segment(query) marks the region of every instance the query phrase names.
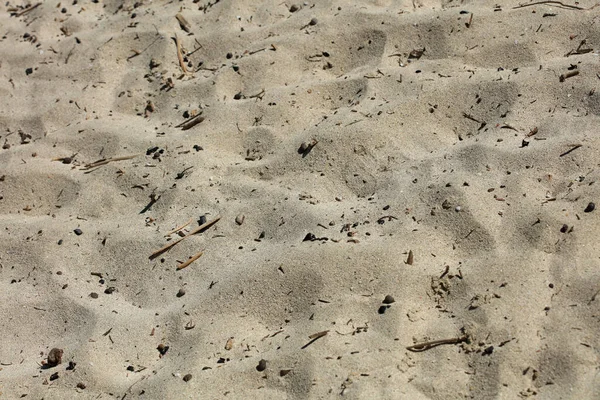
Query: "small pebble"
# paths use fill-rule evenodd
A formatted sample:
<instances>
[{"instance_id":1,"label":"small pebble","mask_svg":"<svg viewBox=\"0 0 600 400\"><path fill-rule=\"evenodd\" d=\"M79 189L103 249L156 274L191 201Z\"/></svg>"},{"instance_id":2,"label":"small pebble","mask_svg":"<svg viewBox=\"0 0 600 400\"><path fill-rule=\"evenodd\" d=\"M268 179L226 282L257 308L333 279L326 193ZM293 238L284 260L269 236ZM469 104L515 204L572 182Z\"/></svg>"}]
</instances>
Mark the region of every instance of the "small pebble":
<instances>
[{"instance_id":1,"label":"small pebble","mask_svg":"<svg viewBox=\"0 0 600 400\"><path fill-rule=\"evenodd\" d=\"M261 359L258 364L256 368L257 371L261 372L265 370L267 365L267 361L263 359Z\"/></svg>"},{"instance_id":2,"label":"small pebble","mask_svg":"<svg viewBox=\"0 0 600 400\"><path fill-rule=\"evenodd\" d=\"M242 214L241 214L236 217L235 221L238 225L242 225L245 219L245 216Z\"/></svg>"},{"instance_id":3,"label":"small pebble","mask_svg":"<svg viewBox=\"0 0 600 400\"><path fill-rule=\"evenodd\" d=\"M63 241L61 238L60 240L58 240L57 244L60 245L62 245Z\"/></svg>"},{"instance_id":4,"label":"small pebble","mask_svg":"<svg viewBox=\"0 0 600 400\"><path fill-rule=\"evenodd\" d=\"M185 295L185 293L186 293L184 289L179 289L179 290L176 295L177 297L181 297Z\"/></svg>"},{"instance_id":5,"label":"small pebble","mask_svg":"<svg viewBox=\"0 0 600 400\"><path fill-rule=\"evenodd\" d=\"M462 206L456 206L455 209L456 212L460 212L462 208L460 207Z\"/></svg>"},{"instance_id":6,"label":"small pebble","mask_svg":"<svg viewBox=\"0 0 600 400\"><path fill-rule=\"evenodd\" d=\"M53 381L59 378L59 376L58 372L56 372L52 374L49 378L50 381Z\"/></svg>"},{"instance_id":7,"label":"small pebble","mask_svg":"<svg viewBox=\"0 0 600 400\"><path fill-rule=\"evenodd\" d=\"M105 289L104 293L107 294L111 294L117 289L114 287L107 287L109 288Z\"/></svg>"},{"instance_id":8,"label":"small pebble","mask_svg":"<svg viewBox=\"0 0 600 400\"><path fill-rule=\"evenodd\" d=\"M312 233L308 233L304 238L303 241L312 241L316 240L316 236Z\"/></svg>"},{"instance_id":9,"label":"small pebble","mask_svg":"<svg viewBox=\"0 0 600 400\"><path fill-rule=\"evenodd\" d=\"M318 23L318 19L316 18L312 18L309 23L310 26L313 26L317 24Z\"/></svg>"},{"instance_id":10,"label":"small pebble","mask_svg":"<svg viewBox=\"0 0 600 400\"><path fill-rule=\"evenodd\" d=\"M77 384L77 388L82 389L82 390L86 388L86 385L84 383L80 382Z\"/></svg>"},{"instance_id":11,"label":"small pebble","mask_svg":"<svg viewBox=\"0 0 600 400\"><path fill-rule=\"evenodd\" d=\"M97 299L99 297L98 293L94 292L91 292L89 296L94 299Z\"/></svg>"},{"instance_id":12,"label":"small pebble","mask_svg":"<svg viewBox=\"0 0 600 400\"><path fill-rule=\"evenodd\" d=\"M395 299L390 295L386 295L382 303L385 304L391 304L395 302Z\"/></svg>"},{"instance_id":13,"label":"small pebble","mask_svg":"<svg viewBox=\"0 0 600 400\"><path fill-rule=\"evenodd\" d=\"M281 377L285 376L291 372L291 369L283 369L281 370L280 371L280 375Z\"/></svg>"},{"instance_id":14,"label":"small pebble","mask_svg":"<svg viewBox=\"0 0 600 400\"><path fill-rule=\"evenodd\" d=\"M189 382L192 378L192 374L186 374L183 378L183 379L185 382Z\"/></svg>"},{"instance_id":15,"label":"small pebble","mask_svg":"<svg viewBox=\"0 0 600 400\"><path fill-rule=\"evenodd\" d=\"M201 225L205 224L207 221L207 219L205 215L204 215L200 216L200 217L198 221L198 224Z\"/></svg>"},{"instance_id":16,"label":"small pebble","mask_svg":"<svg viewBox=\"0 0 600 400\"><path fill-rule=\"evenodd\" d=\"M561 233L565 233L567 232L569 227L568 226L567 224L563 224L563 225L560 230Z\"/></svg>"},{"instance_id":17,"label":"small pebble","mask_svg":"<svg viewBox=\"0 0 600 400\"><path fill-rule=\"evenodd\" d=\"M294 4L290 6L289 10L292 14L293 13L299 10L299 6L295 4Z\"/></svg>"},{"instance_id":18,"label":"small pebble","mask_svg":"<svg viewBox=\"0 0 600 400\"><path fill-rule=\"evenodd\" d=\"M64 351L58 348L54 348L50 350L50 351L47 358L47 364L49 367L53 367L57 365L62 363L62 358Z\"/></svg>"},{"instance_id":19,"label":"small pebble","mask_svg":"<svg viewBox=\"0 0 600 400\"><path fill-rule=\"evenodd\" d=\"M595 210L595 203L591 202L590 202L584 210L584 212L589 213Z\"/></svg>"},{"instance_id":20,"label":"small pebble","mask_svg":"<svg viewBox=\"0 0 600 400\"><path fill-rule=\"evenodd\" d=\"M384 314L389 307L389 305L383 305L379 307L378 312L380 314Z\"/></svg>"},{"instance_id":21,"label":"small pebble","mask_svg":"<svg viewBox=\"0 0 600 400\"><path fill-rule=\"evenodd\" d=\"M170 347L163 344L159 344L157 347L157 349L161 355L165 355L169 348Z\"/></svg>"},{"instance_id":22,"label":"small pebble","mask_svg":"<svg viewBox=\"0 0 600 400\"><path fill-rule=\"evenodd\" d=\"M74 233L78 236L83 234L83 232L80 228L76 228L75 230L74 228Z\"/></svg>"}]
</instances>

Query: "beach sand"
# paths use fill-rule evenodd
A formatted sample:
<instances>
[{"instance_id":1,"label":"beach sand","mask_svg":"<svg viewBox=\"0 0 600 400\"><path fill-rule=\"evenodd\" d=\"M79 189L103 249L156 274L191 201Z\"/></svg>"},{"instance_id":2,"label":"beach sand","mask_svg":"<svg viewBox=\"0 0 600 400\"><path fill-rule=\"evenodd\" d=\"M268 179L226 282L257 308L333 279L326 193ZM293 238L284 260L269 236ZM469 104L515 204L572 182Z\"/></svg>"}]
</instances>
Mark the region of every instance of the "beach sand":
<instances>
[{"instance_id":1,"label":"beach sand","mask_svg":"<svg viewBox=\"0 0 600 400\"><path fill-rule=\"evenodd\" d=\"M599 399L600 297L599 199L600 159L600 10L594 1L522 3L518 1L386 0L296 2L236 0L165 1L47 1L40 4L8 1L0 10L0 399L313 399L341 397L355 399ZM151 254L184 236L182 240L154 258ZM202 255L181 270L177 267L202 251Z\"/></svg>"}]
</instances>

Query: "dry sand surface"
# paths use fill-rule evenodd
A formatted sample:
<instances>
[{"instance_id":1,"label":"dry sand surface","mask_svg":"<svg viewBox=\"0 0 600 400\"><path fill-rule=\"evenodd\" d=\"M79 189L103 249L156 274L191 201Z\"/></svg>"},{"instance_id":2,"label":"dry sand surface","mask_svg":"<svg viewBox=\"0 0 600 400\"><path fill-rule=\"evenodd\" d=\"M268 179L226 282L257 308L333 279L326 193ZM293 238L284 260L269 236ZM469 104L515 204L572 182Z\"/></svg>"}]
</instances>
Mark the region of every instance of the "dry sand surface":
<instances>
[{"instance_id":1,"label":"dry sand surface","mask_svg":"<svg viewBox=\"0 0 600 400\"><path fill-rule=\"evenodd\" d=\"M40 4L9 0L0 7L0 399L310 399L344 397L355 399L587 399L600 398L600 287L599 210L593 210L600 199L600 9L593 0L544 2L431 0L327 0L293 4L275 0L116 1L45 0ZM174 246L150 257L168 243Z\"/></svg>"}]
</instances>

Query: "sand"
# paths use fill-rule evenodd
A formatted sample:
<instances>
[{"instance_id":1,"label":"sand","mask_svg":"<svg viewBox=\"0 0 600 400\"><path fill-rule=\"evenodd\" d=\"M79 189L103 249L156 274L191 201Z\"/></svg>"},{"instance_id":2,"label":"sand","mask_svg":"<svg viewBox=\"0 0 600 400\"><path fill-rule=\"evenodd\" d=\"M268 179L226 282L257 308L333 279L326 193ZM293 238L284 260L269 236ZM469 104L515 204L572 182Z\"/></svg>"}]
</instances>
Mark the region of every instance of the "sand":
<instances>
[{"instance_id":1,"label":"sand","mask_svg":"<svg viewBox=\"0 0 600 400\"><path fill-rule=\"evenodd\" d=\"M242 0L51 2L35 3L8 2L0 6L0 393L1 399L285 399L349 398L354 399L586 399L599 398L600 210L591 210L599 197L600 55L600 13L593 0L520 6L518 1L401 0L287 2ZM180 242L151 260L153 252L184 236ZM181 270L177 267L194 255L198 258ZM200 223L215 222L194 235Z\"/></svg>"}]
</instances>

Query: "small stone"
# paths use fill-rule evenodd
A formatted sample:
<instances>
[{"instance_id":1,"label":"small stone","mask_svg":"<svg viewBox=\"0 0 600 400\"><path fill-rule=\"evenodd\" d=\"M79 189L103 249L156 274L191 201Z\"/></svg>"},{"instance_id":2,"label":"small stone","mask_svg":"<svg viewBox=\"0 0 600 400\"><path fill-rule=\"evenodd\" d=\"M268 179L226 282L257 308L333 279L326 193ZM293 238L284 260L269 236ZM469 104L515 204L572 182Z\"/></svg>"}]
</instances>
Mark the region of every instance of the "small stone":
<instances>
[{"instance_id":1,"label":"small stone","mask_svg":"<svg viewBox=\"0 0 600 400\"><path fill-rule=\"evenodd\" d=\"M316 240L316 236L313 233L309 233L304 237L303 242L306 241L312 241Z\"/></svg>"},{"instance_id":2,"label":"small stone","mask_svg":"<svg viewBox=\"0 0 600 400\"><path fill-rule=\"evenodd\" d=\"M28 75L29 75L33 73L33 68L27 68L25 71L27 76Z\"/></svg>"},{"instance_id":3,"label":"small stone","mask_svg":"<svg viewBox=\"0 0 600 400\"><path fill-rule=\"evenodd\" d=\"M109 288L105 289L104 293L107 294L111 294L117 289L114 287L107 287Z\"/></svg>"},{"instance_id":4,"label":"small stone","mask_svg":"<svg viewBox=\"0 0 600 400\"><path fill-rule=\"evenodd\" d=\"M64 244L63 243L63 240L61 239L59 240L58 240L57 244L60 245Z\"/></svg>"},{"instance_id":5,"label":"small stone","mask_svg":"<svg viewBox=\"0 0 600 400\"><path fill-rule=\"evenodd\" d=\"M317 24L318 23L318 19L316 18L312 18L309 23L310 26L313 26Z\"/></svg>"},{"instance_id":6,"label":"small stone","mask_svg":"<svg viewBox=\"0 0 600 400\"><path fill-rule=\"evenodd\" d=\"M245 216L242 214L241 214L236 217L235 221L238 225L242 225L245 219Z\"/></svg>"},{"instance_id":7,"label":"small stone","mask_svg":"<svg viewBox=\"0 0 600 400\"><path fill-rule=\"evenodd\" d=\"M389 307L389 305L383 305L379 307L378 312L380 314L384 314Z\"/></svg>"},{"instance_id":8,"label":"small stone","mask_svg":"<svg viewBox=\"0 0 600 400\"><path fill-rule=\"evenodd\" d=\"M395 302L395 299L390 295L386 295L382 303L385 304L391 304Z\"/></svg>"},{"instance_id":9,"label":"small stone","mask_svg":"<svg viewBox=\"0 0 600 400\"><path fill-rule=\"evenodd\" d=\"M131 365L126 368L127 370L132 372L135 371L135 370L134 366Z\"/></svg>"},{"instance_id":10,"label":"small stone","mask_svg":"<svg viewBox=\"0 0 600 400\"><path fill-rule=\"evenodd\" d=\"M86 385L84 383L80 382L77 384L77 388L82 389L82 390L86 388Z\"/></svg>"},{"instance_id":11,"label":"small stone","mask_svg":"<svg viewBox=\"0 0 600 400\"><path fill-rule=\"evenodd\" d=\"M59 378L59 374L60 373L56 372L52 374L49 378L50 381L53 381Z\"/></svg>"},{"instance_id":12,"label":"small stone","mask_svg":"<svg viewBox=\"0 0 600 400\"><path fill-rule=\"evenodd\" d=\"M261 359L258 364L256 368L257 371L261 372L265 370L267 366L267 361L263 359Z\"/></svg>"},{"instance_id":13,"label":"small stone","mask_svg":"<svg viewBox=\"0 0 600 400\"><path fill-rule=\"evenodd\" d=\"M58 348L54 348L50 350L50 351L47 358L47 364L49 367L53 367L57 365L62 363L62 358L64 351Z\"/></svg>"},{"instance_id":14,"label":"small stone","mask_svg":"<svg viewBox=\"0 0 600 400\"><path fill-rule=\"evenodd\" d=\"M199 226L200 225L204 225L207 221L207 219L205 215L201 215L198 221Z\"/></svg>"},{"instance_id":15,"label":"small stone","mask_svg":"<svg viewBox=\"0 0 600 400\"><path fill-rule=\"evenodd\" d=\"M291 372L291 369L283 369L281 370L280 371L280 375L281 377L285 376Z\"/></svg>"},{"instance_id":16,"label":"small stone","mask_svg":"<svg viewBox=\"0 0 600 400\"><path fill-rule=\"evenodd\" d=\"M226 55L227 60L228 59L231 59L233 56L234 55L230 52L229 51Z\"/></svg>"},{"instance_id":17,"label":"small stone","mask_svg":"<svg viewBox=\"0 0 600 400\"><path fill-rule=\"evenodd\" d=\"M590 202L584 210L584 212L589 213L595 210L595 203L591 202Z\"/></svg>"},{"instance_id":18,"label":"small stone","mask_svg":"<svg viewBox=\"0 0 600 400\"><path fill-rule=\"evenodd\" d=\"M490 355L492 354L494 350L494 346L490 346L486 348L482 353L482 355Z\"/></svg>"},{"instance_id":19,"label":"small stone","mask_svg":"<svg viewBox=\"0 0 600 400\"><path fill-rule=\"evenodd\" d=\"M233 98L235 99L233 100L238 100L242 99L243 96L241 92L237 92L239 93L235 94Z\"/></svg>"},{"instance_id":20,"label":"small stone","mask_svg":"<svg viewBox=\"0 0 600 400\"><path fill-rule=\"evenodd\" d=\"M80 228L76 228L75 230L74 228L74 233L78 236L82 235L83 233L83 232Z\"/></svg>"},{"instance_id":21,"label":"small stone","mask_svg":"<svg viewBox=\"0 0 600 400\"><path fill-rule=\"evenodd\" d=\"M561 233L565 233L567 232L569 227L568 226L567 224L563 224L560 230Z\"/></svg>"},{"instance_id":22,"label":"small stone","mask_svg":"<svg viewBox=\"0 0 600 400\"><path fill-rule=\"evenodd\" d=\"M462 206L456 206L455 209L456 212L460 212L462 208L460 207Z\"/></svg>"},{"instance_id":23,"label":"small stone","mask_svg":"<svg viewBox=\"0 0 600 400\"><path fill-rule=\"evenodd\" d=\"M97 299L99 297L98 293L94 292L91 292L89 296L94 299Z\"/></svg>"},{"instance_id":24,"label":"small stone","mask_svg":"<svg viewBox=\"0 0 600 400\"><path fill-rule=\"evenodd\" d=\"M183 381L188 382L192 379L192 374L187 374L183 377Z\"/></svg>"},{"instance_id":25,"label":"small stone","mask_svg":"<svg viewBox=\"0 0 600 400\"><path fill-rule=\"evenodd\" d=\"M157 349L159 352L161 356L163 356L165 355L169 348L170 347L163 344L159 344L157 347Z\"/></svg>"},{"instance_id":26,"label":"small stone","mask_svg":"<svg viewBox=\"0 0 600 400\"><path fill-rule=\"evenodd\" d=\"M181 297L185 295L186 292L185 291L182 287L181 290L180 288L176 295L177 297Z\"/></svg>"},{"instance_id":27,"label":"small stone","mask_svg":"<svg viewBox=\"0 0 600 400\"><path fill-rule=\"evenodd\" d=\"M300 9L298 5L294 4L290 6L289 11L289 12L293 13L299 10Z\"/></svg>"}]
</instances>

